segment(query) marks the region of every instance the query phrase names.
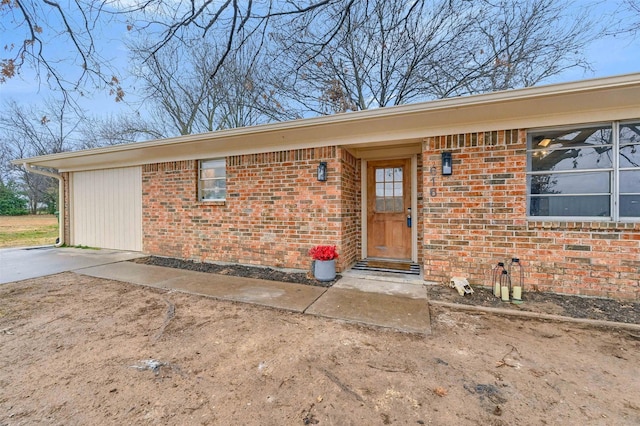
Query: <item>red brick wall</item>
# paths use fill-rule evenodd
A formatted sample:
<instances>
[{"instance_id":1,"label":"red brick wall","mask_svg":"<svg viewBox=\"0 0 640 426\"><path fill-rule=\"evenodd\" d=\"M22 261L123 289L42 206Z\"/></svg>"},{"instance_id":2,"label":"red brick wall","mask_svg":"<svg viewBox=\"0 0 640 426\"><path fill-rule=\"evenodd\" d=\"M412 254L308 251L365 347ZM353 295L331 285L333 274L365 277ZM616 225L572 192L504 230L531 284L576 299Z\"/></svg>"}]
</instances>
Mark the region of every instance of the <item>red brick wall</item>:
<instances>
[{"instance_id":1,"label":"red brick wall","mask_svg":"<svg viewBox=\"0 0 640 426\"><path fill-rule=\"evenodd\" d=\"M508 262L512 257L519 257L525 268L525 292L534 290L629 299L640 299L640 224L529 221L526 217L526 133L523 129L473 134L441 136L426 139L423 146L424 219L423 246L425 279L446 283L451 276L463 276L468 278L471 284L491 285L491 269L500 261ZM441 154L445 150L453 153L453 176L441 176ZM436 167L435 186L431 182L430 170ZM437 192L436 197L429 194L433 186Z\"/></svg>"},{"instance_id":2,"label":"red brick wall","mask_svg":"<svg viewBox=\"0 0 640 426\"><path fill-rule=\"evenodd\" d=\"M225 203L198 202L197 197L197 161L190 161L150 164L143 167L143 250L150 254L206 261L220 261L304 269L309 268L310 259L307 253L310 247L319 244L336 244L341 255L338 264L339 269L350 262L360 241L354 235L354 229L358 227L359 214L355 206L359 176L355 159L338 147L327 147L227 157L227 198ZM326 161L328 165L328 181L317 182L316 171L319 161Z\"/></svg>"},{"instance_id":3,"label":"red brick wall","mask_svg":"<svg viewBox=\"0 0 640 426\"><path fill-rule=\"evenodd\" d=\"M360 172L361 162L345 150L341 150L340 168L337 172L341 176L342 200L342 220L343 230L340 255L341 263L344 267L348 267L354 263L360 258L361 248L361 185Z\"/></svg>"}]
</instances>

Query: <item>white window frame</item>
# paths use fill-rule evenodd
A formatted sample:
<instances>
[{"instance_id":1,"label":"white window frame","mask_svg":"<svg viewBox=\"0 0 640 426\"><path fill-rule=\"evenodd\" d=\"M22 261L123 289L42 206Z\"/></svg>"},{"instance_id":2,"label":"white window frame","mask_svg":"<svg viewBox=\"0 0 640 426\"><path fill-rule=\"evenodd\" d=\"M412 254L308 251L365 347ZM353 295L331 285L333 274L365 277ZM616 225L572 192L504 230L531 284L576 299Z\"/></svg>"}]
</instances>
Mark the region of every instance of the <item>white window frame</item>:
<instances>
[{"instance_id":1,"label":"white window frame","mask_svg":"<svg viewBox=\"0 0 640 426\"><path fill-rule=\"evenodd\" d=\"M226 158L214 158L210 159L205 159L197 161L199 165L198 170L198 201L203 202L222 202L226 201ZM203 182L208 181L215 181L217 180L223 180L225 183L225 189L223 197L211 198L204 198L204 187ZM218 163L218 168L220 165L224 165L224 175L220 176L210 177L203 177L203 170L211 168L203 166L210 163Z\"/></svg>"},{"instance_id":2,"label":"white window frame","mask_svg":"<svg viewBox=\"0 0 640 426\"><path fill-rule=\"evenodd\" d=\"M622 168L619 164L620 146L620 125L640 123L640 119L621 121L577 124L571 126L531 129L527 132L527 145L526 149L527 163L527 203L526 207L527 219L531 221L553 221L564 222L587 221L620 222L640 222L640 217L620 217L620 172L630 170L640 170L639 168L633 167ZM610 216L531 216L530 212L532 196L530 176L539 175L565 173L587 173L589 172L606 172L610 174L610 190L608 194L610 202ZM574 171L532 171L532 154L539 150L533 149L532 135L540 133L586 129L601 126L610 126L612 133L611 151L612 161L611 167L593 170L589 169L583 169ZM578 196L600 195L604 194L594 194L582 193Z\"/></svg>"}]
</instances>

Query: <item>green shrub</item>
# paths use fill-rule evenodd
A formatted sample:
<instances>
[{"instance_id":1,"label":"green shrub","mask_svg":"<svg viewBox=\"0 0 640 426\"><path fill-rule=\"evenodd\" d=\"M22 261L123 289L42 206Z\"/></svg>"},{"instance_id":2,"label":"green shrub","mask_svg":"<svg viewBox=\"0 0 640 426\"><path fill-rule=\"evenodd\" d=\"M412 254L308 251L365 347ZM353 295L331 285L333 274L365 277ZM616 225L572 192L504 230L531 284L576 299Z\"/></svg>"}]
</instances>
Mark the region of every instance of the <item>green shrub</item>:
<instances>
[{"instance_id":1,"label":"green shrub","mask_svg":"<svg viewBox=\"0 0 640 426\"><path fill-rule=\"evenodd\" d=\"M5 216L25 215L28 214L27 205L27 200L22 197L11 183L7 185L0 183L0 215Z\"/></svg>"}]
</instances>

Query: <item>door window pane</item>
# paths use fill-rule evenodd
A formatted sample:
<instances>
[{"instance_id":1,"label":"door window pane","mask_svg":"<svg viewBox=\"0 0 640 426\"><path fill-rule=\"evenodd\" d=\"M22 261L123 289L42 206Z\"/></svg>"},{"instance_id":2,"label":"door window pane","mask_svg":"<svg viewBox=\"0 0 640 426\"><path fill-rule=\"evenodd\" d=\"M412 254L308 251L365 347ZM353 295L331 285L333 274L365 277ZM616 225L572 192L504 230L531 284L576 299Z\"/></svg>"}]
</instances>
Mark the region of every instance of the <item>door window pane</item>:
<instances>
[{"instance_id":1,"label":"door window pane","mask_svg":"<svg viewBox=\"0 0 640 426\"><path fill-rule=\"evenodd\" d=\"M403 184L400 180L400 182L395 182L394 185L394 194L401 197L403 194Z\"/></svg>"},{"instance_id":2,"label":"door window pane","mask_svg":"<svg viewBox=\"0 0 640 426\"><path fill-rule=\"evenodd\" d=\"M390 212L394 212L395 210L395 202L394 198L386 198L385 201L385 210L383 211Z\"/></svg>"},{"instance_id":3,"label":"door window pane","mask_svg":"<svg viewBox=\"0 0 640 426\"><path fill-rule=\"evenodd\" d=\"M394 197L394 187L393 182L388 182L384 184L385 189L384 194L385 197L392 198Z\"/></svg>"},{"instance_id":4,"label":"door window pane","mask_svg":"<svg viewBox=\"0 0 640 426\"><path fill-rule=\"evenodd\" d=\"M375 204L376 212L403 212L404 208L403 201L403 168L379 168L375 169L375 178L376 200Z\"/></svg>"},{"instance_id":5,"label":"door window pane","mask_svg":"<svg viewBox=\"0 0 640 426\"><path fill-rule=\"evenodd\" d=\"M394 181L397 181L402 182L403 178L403 169L401 168L395 168L394 171Z\"/></svg>"}]
</instances>

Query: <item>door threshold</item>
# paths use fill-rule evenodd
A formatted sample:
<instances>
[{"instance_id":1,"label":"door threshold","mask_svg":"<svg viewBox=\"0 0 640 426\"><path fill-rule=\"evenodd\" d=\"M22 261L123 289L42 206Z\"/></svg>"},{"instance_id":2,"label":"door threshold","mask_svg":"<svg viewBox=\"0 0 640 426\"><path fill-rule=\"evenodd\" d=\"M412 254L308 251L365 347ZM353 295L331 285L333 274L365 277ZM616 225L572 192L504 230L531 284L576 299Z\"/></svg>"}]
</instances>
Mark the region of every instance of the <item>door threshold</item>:
<instances>
[{"instance_id":1,"label":"door threshold","mask_svg":"<svg viewBox=\"0 0 640 426\"><path fill-rule=\"evenodd\" d=\"M359 261L351 268L343 272L343 276L350 277L409 284L416 284L421 285L425 284L423 277L422 271L419 265L408 261L391 261L387 259L368 259L365 261ZM390 265L395 269L376 267L381 265L375 262L395 263L397 265ZM406 264L409 264L409 269L407 270Z\"/></svg>"},{"instance_id":2,"label":"door threshold","mask_svg":"<svg viewBox=\"0 0 640 426\"><path fill-rule=\"evenodd\" d=\"M372 258L369 258L358 261L352 268L354 270L370 271L377 272L394 273L408 275L421 275L421 269L419 264L404 260Z\"/></svg>"}]
</instances>

